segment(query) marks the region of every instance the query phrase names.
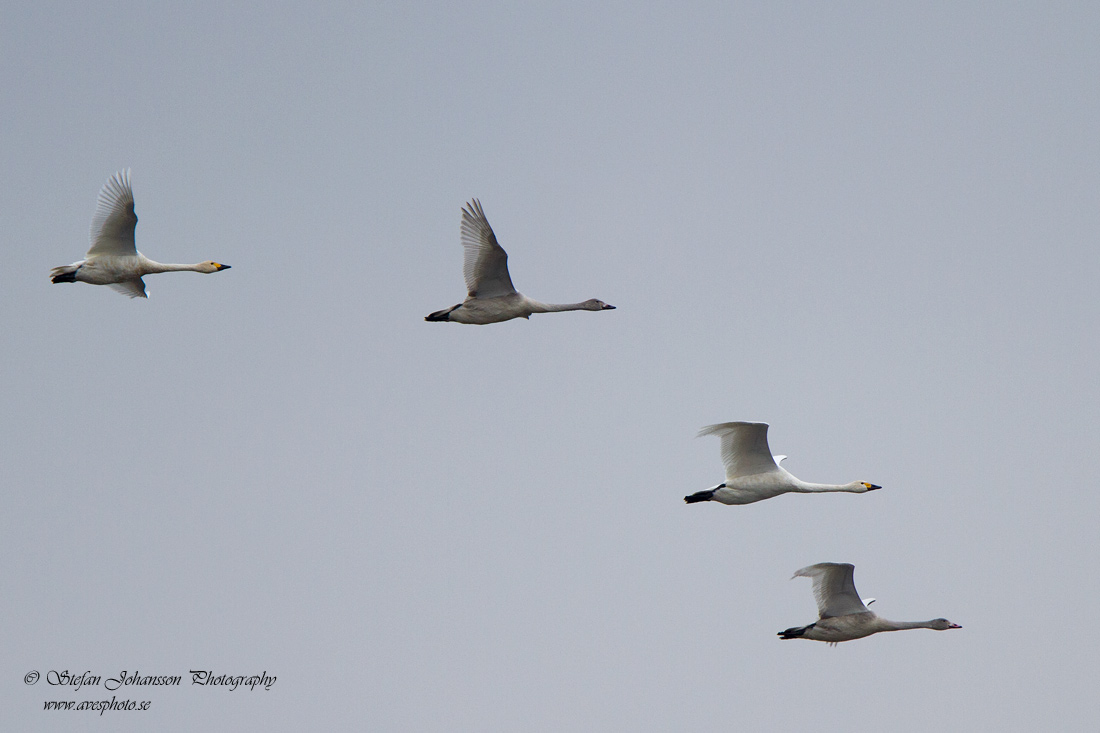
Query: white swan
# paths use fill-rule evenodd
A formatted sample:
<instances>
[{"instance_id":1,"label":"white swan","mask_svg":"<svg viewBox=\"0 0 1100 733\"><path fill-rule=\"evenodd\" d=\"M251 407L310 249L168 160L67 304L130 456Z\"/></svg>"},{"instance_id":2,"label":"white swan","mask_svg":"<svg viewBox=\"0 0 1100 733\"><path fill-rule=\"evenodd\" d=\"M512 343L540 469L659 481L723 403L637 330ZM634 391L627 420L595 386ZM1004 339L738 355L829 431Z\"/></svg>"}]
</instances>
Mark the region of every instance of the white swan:
<instances>
[{"instance_id":1,"label":"white swan","mask_svg":"<svg viewBox=\"0 0 1100 733\"><path fill-rule=\"evenodd\" d=\"M806 493L829 492L842 492L863 493L882 488L877 485L859 481L841 485L810 483L802 481L778 465L786 456L772 456L767 440L768 423L730 422L703 427L697 435L717 435L721 437L721 456L726 469L726 481L713 488L684 497L685 502L717 501L728 505L752 503L790 492Z\"/></svg>"},{"instance_id":2,"label":"white swan","mask_svg":"<svg viewBox=\"0 0 1100 733\"><path fill-rule=\"evenodd\" d=\"M425 317L425 321L448 321L471 324L489 324L522 317L529 320L530 314L577 310L599 311L616 308L597 299L571 304L545 304L530 299L516 291L508 273L506 252L499 244L478 200L474 199L462 209L461 240L465 250L464 273L468 295L463 303L432 313Z\"/></svg>"},{"instance_id":3,"label":"white swan","mask_svg":"<svg viewBox=\"0 0 1100 733\"><path fill-rule=\"evenodd\" d=\"M126 170L117 173L107 181L99 193L97 208L92 220L90 233L91 245L84 259L66 266L55 267L51 271L52 283L84 282L99 285L106 285L130 298L147 297L142 275L176 271L191 271L211 274L231 267L210 260L195 264L164 264L152 261L135 249L135 228L138 220L134 211L134 202L130 180L130 170Z\"/></svg>"},{"instance_id":4,"label":"white swan","mask_svg":"<svg viewBox=\"0 0 1100 733\"><path fill-rule=\"evenodd\" d=\"M883 619L868 609L856 591L853 580L854 565L845 563L820 563L797 570L793 577L811 577L820 617L818 621L802 627L794 627L778 633L782 639L802 638L827 642L833 645L843 641L853 640L881 632L920 628L939 630L956 629L962 627L942 618L920 622L896 622Z\"/></svg>"}]
</instances>

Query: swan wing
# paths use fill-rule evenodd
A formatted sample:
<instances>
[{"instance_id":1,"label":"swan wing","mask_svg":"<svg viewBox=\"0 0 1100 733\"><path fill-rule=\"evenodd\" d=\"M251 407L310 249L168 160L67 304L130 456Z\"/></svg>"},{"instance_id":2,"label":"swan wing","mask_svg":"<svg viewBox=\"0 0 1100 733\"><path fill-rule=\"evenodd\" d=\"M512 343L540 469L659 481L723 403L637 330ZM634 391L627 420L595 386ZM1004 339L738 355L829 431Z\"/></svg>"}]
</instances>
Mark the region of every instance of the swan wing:
<instances>
[{"instance_id":1,"label":"swan wing","mask_svg":"<svg viewBox=\"0 0 1100 733\"><path fill-rule=\"evenodd\" d=\"M767 440L768 423L730 422L703 427L698 436L716 435L721 437L721 455L726 471L726 480L733 480L739 477L778 471L778 466L770 451Z\"/></svg>"},{"instance_id":2,"label":"swan wing","mask_svg":"<svg viewBox=\"0 0 1100 733\"><path fill-rule=\"evenodd\" d=\"M464 274L469 297L489 298L512 294L516 292L509 275L507 264L507 254L497 241L496 237L485 216L479 200L474 199L462 210L461 239L465 251L464 264Z\"/></svg>"},{"instance_id":3,"label":"swan wing","mask_svg":"<svg viewBox=\"0 0 1100 733\"><path fill-rule=\"evenodd\" d=\"M106 182L99 193L97 207L91 223L90 235L91 245L86 256L105 255L136 255L135 238L135 228L138 220L134 210L134 201L131 186L129 168L117 173Z\"/></svg>"},{"instance_id":4,"label":"swan wing","mask_svg":"<svg viewBox=\"0 0 1100 733\"><path fill-rule=\"evenodd\" d=\"M131 298L147 298L144 281L140 277L133 279L109 284L110 288L118 292Z\"/></svg>"},{"instance_id":5,"label":"swan wing","mask_svg":"<svg viewBox=\"0 0 1100 733\"><path fill-rule=\"evenodd\" d=\"M810 577L813 581L813 590L820 617L825 618L864 612L869 610L860 598L853 582L854 565L846 563L819 563L798 570L793 577Z\"/></svg>"}]
</instances>

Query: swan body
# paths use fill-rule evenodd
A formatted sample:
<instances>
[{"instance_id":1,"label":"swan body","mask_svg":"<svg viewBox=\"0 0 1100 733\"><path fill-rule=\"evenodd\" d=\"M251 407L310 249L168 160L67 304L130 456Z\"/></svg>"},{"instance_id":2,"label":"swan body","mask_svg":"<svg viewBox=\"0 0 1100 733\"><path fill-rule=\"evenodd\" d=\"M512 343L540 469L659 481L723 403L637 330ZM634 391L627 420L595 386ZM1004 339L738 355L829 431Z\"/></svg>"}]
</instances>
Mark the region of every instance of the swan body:
<instances>
[{"instance_id":1,"label":"swan body","mask_svg":"<svg viewBox=\"0 0 1100 733\"><path fill-rule=\"evenodd\" d=\"M799 570L792 577L809 577L813 579L813 590L819 611L819 620L806 626L789 628L777 634L783 639L801 638L826 642L832 644L862 638L876 633L919 628L939 630L955 629L962 627L943 618L916 622L895 622L880 617L866 607L873 599L865 604L860 598L853 582L854 565L844 563L819 563Z\"/></svg>"},{"instance_id":2,"label":"swan body","mask_svg":"<svg viewBox=\"0 0 1100 733\"><path fill-rule=\"evenodd\" d=\"M813 483L802 481L778 465L787 456L773 456L767 442L768 423L730 422L703 427L697 435L718 435L721 439L721 453L726 472L726 480L715 487L684 497L686 503L715 501L729 505L746 504L768 499L786 493L811 493L834 492L864 493L882 488L877 485L860 481L840 485Z\"/></svg>"},{"instance_id":3,"label":"swan body","mask_svg":"<svg viewBox=\"0 0 1100 733\"><path fill-rule=\"evenodd\" d=\"M468 294L466 300L453 307L434 312L425 317L425 321L447 321L470 324L489 324L519 318L529 319L532 314L577 310L599 311L616 308L597 299L569 304L545 304L528 298L515 290L507 268L507 254L499 244L478 200L474 199L462 209L461 238L465 250L464 273Z\"/></svg>"},{"instance_id":4,"label":"swan body","mask_svg":"<svg viewBox=\"0 0 1100 733\"><path fill-rule=\"evenodd\" d=\"M129 168L117 173L105 183L99 194L97 208L92 220L90 236L91 246L83 260L64 266L56 267L51 270L52 283L83 282L98 285L106 285L130 298L147 297L143 276L157 273L183 271L210 273L221 271L231 267L210 260L194 264L164 264L151 260L135 249L135 230L138 219L135 213Z\"/></svg>"}]
</instances>

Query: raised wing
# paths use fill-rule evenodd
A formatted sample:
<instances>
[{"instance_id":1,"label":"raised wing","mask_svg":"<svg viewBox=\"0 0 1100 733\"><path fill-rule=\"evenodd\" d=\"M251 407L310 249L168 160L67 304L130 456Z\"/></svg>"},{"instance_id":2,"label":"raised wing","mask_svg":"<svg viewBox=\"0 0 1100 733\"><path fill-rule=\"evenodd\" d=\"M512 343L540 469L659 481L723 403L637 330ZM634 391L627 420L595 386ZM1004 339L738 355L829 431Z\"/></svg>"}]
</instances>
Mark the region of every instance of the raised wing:
<instances>
[{"instance_id":1,"label":"raised wing","mask_svg":"<svg viewBox=\"0 0 1100 733\"><path fill-rule=\"evenodd\" d=\"M516 293L509 276L507 265L507 254L499 244L485 216L479 200L474 199L462 210L461 239L465 251L464 262L464 274L469 297L489 298Z\"/></svg>"},{"instance_id":2,"label":"raised wing","mask_svg":"<svg viewBox=\"0 0 1100 733\"><path fill-rule=\"evenodd\" d=\"M818 607L820 618L841 616L869 611L855 589L853 578L854 565L845 563L819 563L798 570L793 577L809 577L813 579L813 591Z\"/></svg>"},{"instance_id":3,"label":"raised wing","mask_svg":"<svg viewBox=\"0 0 1100 733\"><path fill-rule=\"evenodd\" d=\"M727 481L740 477L771 472L779 470L768 445L767 438L768 423L730 422L703 427L698 436L715 435L721 436L721 455L726 471Z\"/></svg>"},{"instance_id":4,"label":"raised wing","mask_svg":"<svg viewBox=\"0 0 1100 733\"><path fill-rule=\"evenodd\" d=\"M118 292L131 298L148 298L145 289L145 285L142 278L136 278L134 279L109 284L110 288Z\"/></svg>"},{"instance_id":5,"label":"raised wing","mask_svg":"<svg viewBox=\"0 0 1100 733\"><path fill-rule=\"evenodd\" d=\"M86 256L101 255L136 255L135 228L138 220L134 210L134 201L131 186L129 168L117 173L106 182L99 193L97 208L93 217L90 230L91 245Z\"/></svg>"}]
</instances>

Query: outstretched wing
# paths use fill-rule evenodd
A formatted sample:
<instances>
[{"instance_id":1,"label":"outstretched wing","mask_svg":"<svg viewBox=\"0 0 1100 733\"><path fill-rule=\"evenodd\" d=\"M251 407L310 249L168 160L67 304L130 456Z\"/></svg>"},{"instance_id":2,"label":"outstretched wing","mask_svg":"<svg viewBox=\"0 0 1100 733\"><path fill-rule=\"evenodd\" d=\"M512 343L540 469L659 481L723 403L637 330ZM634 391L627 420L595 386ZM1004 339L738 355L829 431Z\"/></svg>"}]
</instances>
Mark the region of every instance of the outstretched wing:
<instances>
[{"instance_id":1,"label":"outstretched wing","mask_svg":"<svg viewBox=\"0 0 1100 733\"><path fill-rule=\"evenodd\" d=\"M479 200L474 199L462 209L461 240L465 250L464 265L464 274L469 297L489 298L516 293L509 276L507 265L507 254L498 243L494 233L485 216Z\"/></svg>"},{"instance_id":2,"label":"outstretched wing","mask_svg":"<svg viewBox=\"0 0 1100 733\"><path fill-rule=\"evenodd\" d=\"M86 256L101 255L136 255L135 228L138 220L134 210L134 201L131 186L129 168L117 173L106 182L99 193L97 207L91 223L90 235L91 245Z\"/></svg>"},{"instance_id":3,"label":"outstretched wing","mask_svg":"<svg viewBox=\"0 0 1100 733\"><path fill-rule=\"evenodd\" d=\"M813 591L818 607L820 618L841 616L868 611L855 588L853 579L854 565L846 563L819 563L798 570L793 577L809 577L813 579Z\"/></svg>"},{"instance_id":4,"label":"outstretched wing","mask_svg":"<svg viewBox=\"0 0 1100 733\"><path fill-rule=\"evenodd\" d=\"M779 470L776 462L771 453L767 440L768 423L730 422L703 427L697 436L716 435L721 436L721 455L726 471L727 481L740 477L771 472Z\"/></svg>"},{"instance_id":5,"label":"outstretched wing","mask_svg":"<svg viewBox=\"0 0 1100 733\"><path fill-rule=\"evenodd\" d=\"M147 298L144 282L142 278L137 278L108 284L110 288L118 292L131 298Z\"/></svg>"}]
</instances>

